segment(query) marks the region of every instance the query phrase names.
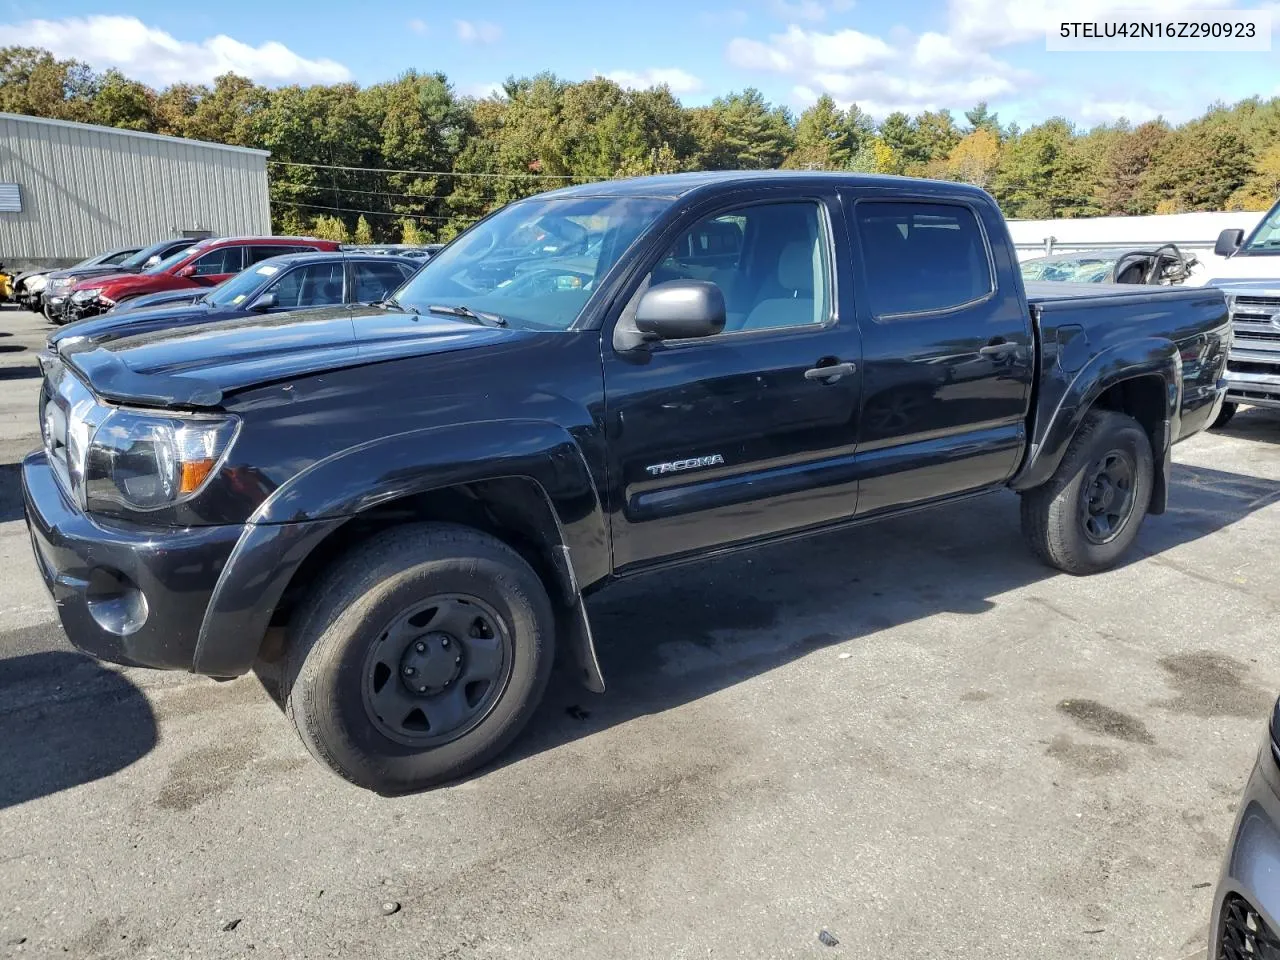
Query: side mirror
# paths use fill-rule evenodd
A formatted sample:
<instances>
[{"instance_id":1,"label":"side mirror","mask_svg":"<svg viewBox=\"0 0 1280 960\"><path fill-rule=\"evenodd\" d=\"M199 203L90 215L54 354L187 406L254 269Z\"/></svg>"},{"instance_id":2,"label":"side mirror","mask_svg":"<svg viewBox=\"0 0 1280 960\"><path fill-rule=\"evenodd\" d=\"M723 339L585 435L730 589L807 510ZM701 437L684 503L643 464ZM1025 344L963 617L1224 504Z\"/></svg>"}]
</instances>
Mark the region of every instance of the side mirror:
<instances>
[{"instance_id":1,"label":"side mirror","mask_svg":"<svg viewBox=\"0 0 1280 960\"><path fill-rule=\"evenodd\" d=\"M258 297L251 305L249 309L256 312L263 312L275 308L278 304L278 298L276 293L272 292L267 292Z\"/></svg>"},{"instance_id":2,"label":"side mirror","mask_svg":"<svg viewBox=\"0 0 1280 960\"><path fill-rule=\"evenodd\" d=\"M1239 249L1244 239L1244 231L1240 229L1226 229L1221 232L1217 239L1214 250L1215 255L1229 257Z\"/></svg>"},{"instance_id":3,"label":"side mirror","mask_svg":"<svg viewBox=\"0 0 1280 960\"><path fill-rule=\"evenodd\" d=\"M723 330L726 320L726 308L722 292L717 285L709 281L687 280L674 280L652 287L643 295L636 309L635 326L648 340L671 340L701 338L717 334Z\"/></svg>"},{"instance_id":4,"label":"side mirror","mask_svg":"<svg viewBox=\"0 0 1280 960\"><path fill-rule=\"evenodd\" d=\"M176 276L182 278L193 278L196 274L196 269L194 265L189 265L177 271Z\"/></svg>"},{"instance_id":5,"label":"side mirror","mask_svg":"<svg viewBox=\"0 0 1280 960\"><path fill-rule=\"evenodd\" d=\"M144 264L145 267L150 267L155 265L161 262L162 258L158 255L152 255Z\"/></svg>"}]
</instances>

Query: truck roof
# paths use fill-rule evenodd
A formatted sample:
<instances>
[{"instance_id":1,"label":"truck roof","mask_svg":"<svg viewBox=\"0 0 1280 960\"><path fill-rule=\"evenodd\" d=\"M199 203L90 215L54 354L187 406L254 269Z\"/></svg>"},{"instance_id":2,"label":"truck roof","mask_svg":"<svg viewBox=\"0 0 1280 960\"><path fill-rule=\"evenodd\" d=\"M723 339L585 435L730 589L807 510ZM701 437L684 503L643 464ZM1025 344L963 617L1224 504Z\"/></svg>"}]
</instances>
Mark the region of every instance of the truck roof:
<instances>
[{"instance_id":1,"label":"truck roof","mask_svg":"<svg viewBox=\"0 0 1280 960\"><path fill-rule=\"evenodd\" d=\"M884 175L843 172L769 170L765 171L712 171L659 175L603 181L561 188L535 195L540 198L600 197L638 197L673 200L684 197L696 191L706 191L743 185L795 184L801 182L829 184L833 182L850 187L879 188L888 192L907 189L914 194L933 193L948 195L966 194L976 198L987 199L989 195L979 188L963 183Z\"/></svg>"}]
</instances>

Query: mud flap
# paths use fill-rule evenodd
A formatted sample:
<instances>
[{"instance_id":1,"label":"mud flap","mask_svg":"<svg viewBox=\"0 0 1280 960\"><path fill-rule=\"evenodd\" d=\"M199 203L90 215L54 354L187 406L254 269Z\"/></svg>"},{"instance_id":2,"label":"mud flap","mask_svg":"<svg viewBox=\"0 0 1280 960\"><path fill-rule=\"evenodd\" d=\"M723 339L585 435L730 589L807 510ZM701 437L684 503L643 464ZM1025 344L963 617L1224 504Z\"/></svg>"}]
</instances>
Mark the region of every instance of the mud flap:
<instances>
[{"instance_id":1,"label":"mud flap","mask_svg":"<svg viewBox=\"0 0 1280 960\"><path fill-rule=\"evenodd\" d=\"M575 677L588 690L595 693L604 693L605 684L596 654L587 611L576 581L568 548L562 545L555 548L554 555L563 588L561 597L557 598L558 648L566 657Z\"/></svg>"},{"instance_id":2,"label":"mud flap","mask_svg":"<svg viewBox=\"0 0 1280 960\"><path fill-rule=\"evenodd\" d=\"M1151 498L1148 513L1154 515L1166 513L1171 475L1171 425L1169 419L1164 419L1158 428L1156 435L1152 437L1155 468Z\"/></svg>"}]
</instances>

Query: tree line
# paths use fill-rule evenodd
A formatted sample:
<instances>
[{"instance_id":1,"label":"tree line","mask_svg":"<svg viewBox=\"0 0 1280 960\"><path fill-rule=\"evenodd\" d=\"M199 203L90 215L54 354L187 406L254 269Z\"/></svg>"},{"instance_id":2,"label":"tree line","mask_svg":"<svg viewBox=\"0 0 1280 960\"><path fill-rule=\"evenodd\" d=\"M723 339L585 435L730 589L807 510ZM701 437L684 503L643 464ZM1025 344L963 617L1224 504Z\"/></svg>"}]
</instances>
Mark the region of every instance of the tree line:
<instances>
[{"instance_id":1,"label":"tree line","mask_svg":"<svg viewBox=\"0 0 1280 960\"><path fill-rule=\"evenodd\" d=\"M501 94L478 99L457 94L444 74L410 71L386 83L267 87L230 73L208 86L179 83L157 91L112 69L103 73L37 48L0 47L0 110L270 150L269 183L274 230L344 239L417 242L449 238L487 212L509 201L558 186L609 178L690 170L788 168L901 174L963 181L987 189L1012 218L1050 218L1235 209L1264 210L1280 195L1280 97L1211 105L1202 116L1177 126L1159 119L1135 125L1123 120L1082 130L1060 116L1026 128L1004 123L981 102L957 119L949 110L891 114L877 123L855 104L844 110L826 95L797 116L750 88L715 98L708 106L684 107L665 86L633 91L602 77L575 83L549 73L507 80Z\"/></svg>"}]
</instances>

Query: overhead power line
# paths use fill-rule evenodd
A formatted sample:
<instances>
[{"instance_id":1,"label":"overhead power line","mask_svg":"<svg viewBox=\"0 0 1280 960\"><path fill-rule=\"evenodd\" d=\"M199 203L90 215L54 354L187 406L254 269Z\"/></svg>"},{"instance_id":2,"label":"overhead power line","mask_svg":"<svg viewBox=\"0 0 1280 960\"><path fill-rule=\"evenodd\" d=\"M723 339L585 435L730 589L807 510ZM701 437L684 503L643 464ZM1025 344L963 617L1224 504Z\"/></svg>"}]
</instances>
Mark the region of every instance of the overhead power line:
<instances>
[{"instance_id":1,"label":"overhead power line","mask_svg":"<svg viewBox=\"0 0 1280 960\"><path fill-rule=\"evenodd\" d=\"M460 222L469 222L479 219L478 217L459 217L433 216L411 213L399 213L387 211L319 205L285 199L272 202L284 205L337 212L365 214L391 217L395 219L406 219L425 220L445 222L455 221Z\"/></svg>"},{"instance_id":2,"label":"overhead power line","mask_svg":"<svg viewBox=\"0 0 1280 960\"><path fill-rule=\"evenodd\" d=\"M473 178L490 179L581 181L589 182L592 178L566 175L550 175L530 173L526 174L512 174L477 172L464 172L358 167L272 160L267 160L268 164L309 168L367 173L407 174L436 177Z\"/></svg>"}]
</instances>

